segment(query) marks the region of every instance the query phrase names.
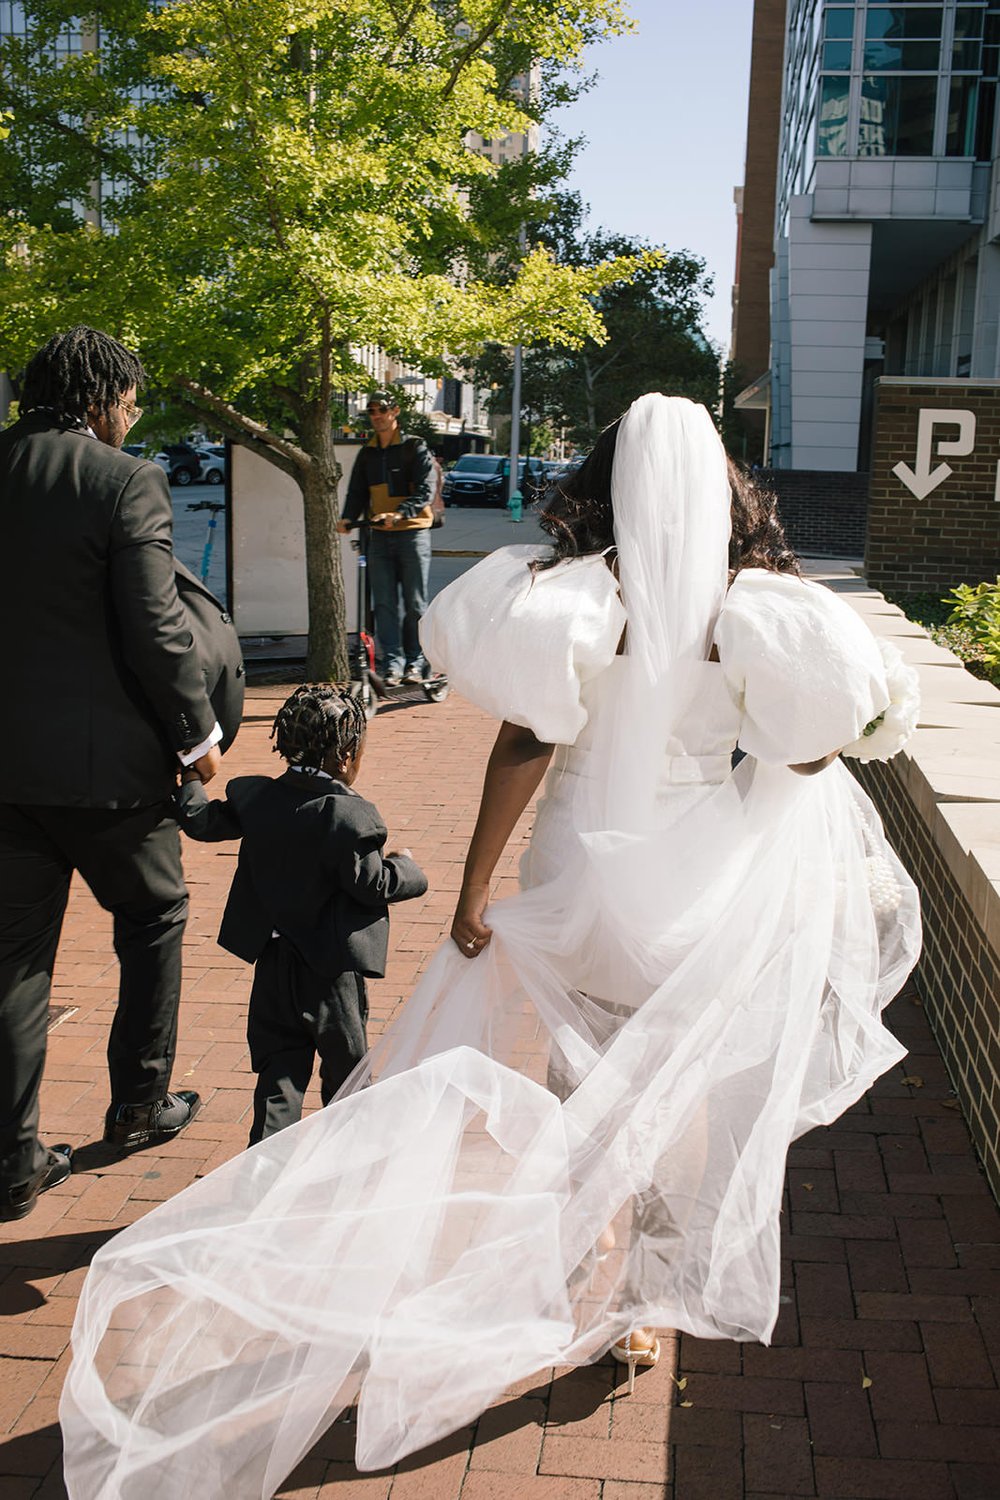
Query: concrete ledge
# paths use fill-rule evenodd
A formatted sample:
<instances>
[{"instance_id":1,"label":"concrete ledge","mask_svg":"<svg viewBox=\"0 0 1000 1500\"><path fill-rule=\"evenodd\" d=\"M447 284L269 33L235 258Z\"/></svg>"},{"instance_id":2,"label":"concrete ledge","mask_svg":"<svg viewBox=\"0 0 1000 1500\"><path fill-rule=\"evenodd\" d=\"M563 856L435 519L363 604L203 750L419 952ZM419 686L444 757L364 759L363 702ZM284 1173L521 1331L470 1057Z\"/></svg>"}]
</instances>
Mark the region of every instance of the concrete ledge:
<instances>
[{"instance_id":1,"label":"concrete ledge","mask_svg":"<svg viewBox=\"0 0 1000 1500\"><path fill-rule=\"evenodd\" d=\"M818 559L807 563L808 575L841 593L877 635L890 639L920 675L922 704L918 728L906 750L888 763L847 763L878 806L893 844L920 888L924 922L924 951L914 978L995 1194L1000 1197L1000 771L1000 690L972 676L953 653L940 647L842 561Z\"/></svg>"}]
</instances>

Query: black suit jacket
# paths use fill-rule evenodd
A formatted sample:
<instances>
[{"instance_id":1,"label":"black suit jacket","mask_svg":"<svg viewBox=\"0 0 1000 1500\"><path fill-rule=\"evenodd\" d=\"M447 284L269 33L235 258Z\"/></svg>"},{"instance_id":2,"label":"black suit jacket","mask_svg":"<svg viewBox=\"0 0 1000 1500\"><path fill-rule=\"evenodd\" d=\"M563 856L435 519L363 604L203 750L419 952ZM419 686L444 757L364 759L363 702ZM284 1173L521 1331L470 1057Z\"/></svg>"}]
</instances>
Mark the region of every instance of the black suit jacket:
<instances>
[{"instance_id":1,"label":"black suit jacket","mask_svg":"<svg viewBox=\"0 0 1000 1500\"><path fill-rule=\"evenodd\" d=\"M424 894L428 882L414 861L405 856L382 857L387 831L375 807L341 783L290 770L277 779L253 775L229 782L226 801L208 799L200 781L183 782L175 798L178 819L187 835L204 842L242 838L240 856L219 932L220 945L249 963L255 962L275 930L290 940L312 970L331 977L349 971L375 978L384 975L388 940L388 904Z\"/></svg>"},{"instance_id":2,"label":"black suit jacket","mask_svg":"<svg viewBox=\"0 0 1000 1500\"><path fill-rule=\"evenodd\" d=\"M194 748L209 735L216 718L186 612L178 597L172 549L172 508L166 478L156 465L107 446L84 431L31 412L0 435L0 527L7 563L0 595L0 637L5 643L3 686L7 722L0 738L0 797L9 802L55 806L135 807L154 803L170 796L177 770L176 752Z\"/></svg>"},{"instance_id":3,"label":"black suit jacket","mask_svg":"<svg viewBox=\"0 0 1000 1500\"><path fill-rule=\"evenodd\" d=\"M174 558L176 588L194 639L195 650L201 664L206 689L223 735L219 749L224 753L236 737L242 718L245 688L245 671L238 637L231 617L219 600L185 565Z\"/></svg>"}]
</instances>

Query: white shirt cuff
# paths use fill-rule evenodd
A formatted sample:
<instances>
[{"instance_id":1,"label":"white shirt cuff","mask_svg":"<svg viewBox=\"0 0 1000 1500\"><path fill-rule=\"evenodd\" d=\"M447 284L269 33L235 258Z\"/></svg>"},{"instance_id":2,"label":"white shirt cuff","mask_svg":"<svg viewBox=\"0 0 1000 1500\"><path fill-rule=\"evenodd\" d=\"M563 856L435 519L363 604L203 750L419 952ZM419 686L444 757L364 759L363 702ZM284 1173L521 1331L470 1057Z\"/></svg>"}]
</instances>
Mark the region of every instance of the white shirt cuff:
<instances>
[{"instance_id":1,"label":"white shirt cuff","mask_svg":"<svg viewBox=\"0 0 1000 1500\"><path fill-rule=\"evenodd\" d=\"M220 742L223 736L218 722L216 722L209 736L199 745L189 750L178 753L178 758L182 766L189 766L202 757L207 751Z\"/></svg>"}]
</instances>

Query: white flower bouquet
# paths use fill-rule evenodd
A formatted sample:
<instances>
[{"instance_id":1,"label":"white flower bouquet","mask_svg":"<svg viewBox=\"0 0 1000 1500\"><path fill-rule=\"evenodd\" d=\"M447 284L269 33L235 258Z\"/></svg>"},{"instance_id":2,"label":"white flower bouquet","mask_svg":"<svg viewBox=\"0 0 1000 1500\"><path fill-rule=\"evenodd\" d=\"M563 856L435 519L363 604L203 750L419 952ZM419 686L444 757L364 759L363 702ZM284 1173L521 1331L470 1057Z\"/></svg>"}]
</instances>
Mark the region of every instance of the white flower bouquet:
<instances>
[{"instance_id":1,"label":"white flower bouquet","mask_svg":"<svg viewBox=\"0 0 1000 1500\"><path fill-rule=\"evenodd\" d=\"M842 754L863 761L888 760L902 750L915 729L920 707L919 677L915 669L906 664L898 648L886 640L877 638L885 669L891 704L880 715L866 725L860 737L842 750Z\"/></svg>"}]
</instances>

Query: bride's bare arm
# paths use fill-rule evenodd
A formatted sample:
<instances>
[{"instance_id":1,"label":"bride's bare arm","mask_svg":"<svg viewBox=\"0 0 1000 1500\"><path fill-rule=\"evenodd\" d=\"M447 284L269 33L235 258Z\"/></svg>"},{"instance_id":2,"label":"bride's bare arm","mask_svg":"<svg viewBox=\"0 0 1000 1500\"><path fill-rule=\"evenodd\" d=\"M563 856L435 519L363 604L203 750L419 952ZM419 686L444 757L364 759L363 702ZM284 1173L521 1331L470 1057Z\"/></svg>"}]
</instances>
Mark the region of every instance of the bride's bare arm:
<instances>
[{"instance_id":1,"label":"bride's bare arm","mask_svg":"<svg viewBox=\"0 0 1000 1500\"><path fill-rule=\"evenodd\" d=\"M478 816L466 861L462 888L451 930L452 937L465 957L473 957L490 941L491 931L481 919L488 901L490 883L497 863L518 820L543 777L553 754L553 745L541 743L529 729L504 721L501 726L488 762Z\"/></svg>"},{"instance_id":2,"label":"bride's bare arm","mask_svg":"<svg viewBox=\"0 0 1000 1500\"><path fill-rule=\"evenodd\" d=\"M826 756L812 762L789 765L789 769L798 774L808 776L818 773L834 762L839 757L840 751L834 751Z\"/></svg>"}]
</instances>

